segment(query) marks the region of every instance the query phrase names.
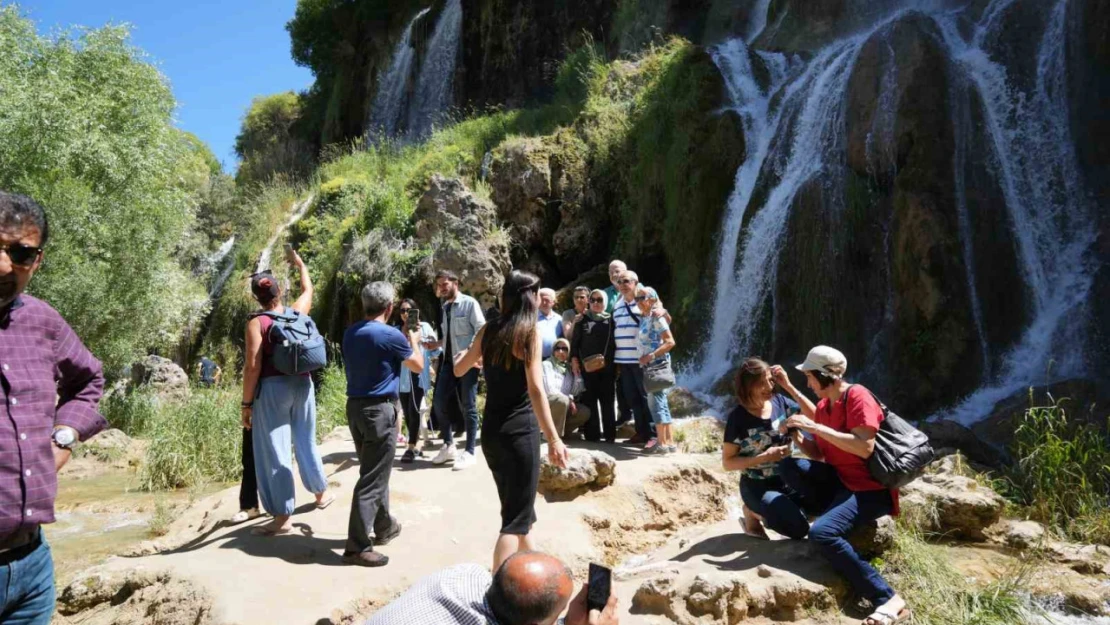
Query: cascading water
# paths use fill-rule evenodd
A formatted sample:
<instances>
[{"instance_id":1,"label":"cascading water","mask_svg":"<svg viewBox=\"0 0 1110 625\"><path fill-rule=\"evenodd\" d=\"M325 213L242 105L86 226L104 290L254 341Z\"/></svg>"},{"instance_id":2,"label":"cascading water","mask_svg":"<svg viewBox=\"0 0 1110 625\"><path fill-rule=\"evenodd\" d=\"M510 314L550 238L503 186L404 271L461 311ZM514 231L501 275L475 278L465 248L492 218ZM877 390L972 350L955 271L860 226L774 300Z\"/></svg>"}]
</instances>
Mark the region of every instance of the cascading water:
<instances>
[{"instance_id":1,"label":"cascading water","mask_svg":"<svg viewBox=\"0 0 1110 625\"><path fill-rule=\"evenodd\" d=\"M438 20L432 36L417 79L408 116L408 135L415 139L427 136L451 104L455 71L462 27L462 11L461 0L448 0Z\"/></svg>"},{"instance_id":2,"label":"cascading water","mask_svg":"<svg viewBox=\"0 0 1110 625\"><path fill-rule=\"evenodd\" d=\"M765 30L767 23L767 18L770 7L771 0L756 0L749 17L747 31L744 37L745 43L750 44Z\"/></svg>"},{"instance_id":3,"label":"cascading water","mask_svg":"<svg viewBox=\"0 0 1110 625\"><path fill-rule=\"evenodd\" d=\"M959 25L969 8L954 10L923 0L909 5L871 29L830 43L801 68L779 71L786 59L756 52L772 72L772 87L764 89L754 77L747 47L737 39L717 47L713 54L737 110L742 115L749 148L725 212L716 272L712 334L699 358L684 374L683 383L698 391L707 391L756 345L759 320L773 298L774 270L794 200L802 185L827 178L845 160L844 117L848 80L864 42L910 10L927 15L938 25L952 69L948 91L975 97L956 97L952 109L956 133L964 133L972 112L961 105L981 107L987 149L1003 196L1022 275L1030 295L1030 326L1002 358L996 374L986 386L939 416L969 424L987 415L997 402L1042 377L1051 360L1056 375L1074 375L1083 371L1082 338L1071 334L1079 324L1064 321L1082 312L1093 281L1088 255L1096 236L1070 133L1065 61L1067 0L1043 4L1046 27L1038 48L1032 88L1016 88L1003 62L993 57L991 48L1015 0L992 0L965 37ZM992 354L1007 350L1007 346L987 344L974 263L963 171L968 145L966 136L958 137L953 162L960 229L976 328L987 368ZM884 76L879 90L883 108L873 121L873 135L893 135L896 79ZM888 159L892 155L873 152L869 136L868 159ZM767 189L763 203L753 203L756 187Z\"/></svg>"},{"instance_id":4,"label":"cascading water","mask_svg":"<svg viewBox=\"0 0 1110 625\"><path fill-rule=\"evenodd\" d=\"M218 296L234 269L235 264L234 259L230 254L236 240L236 236L232 236L222 244L218 250L207 260L211 271L219 271L208 292L209 300L212 301Z\"/></svg>"},{"instance_id":5,"label":"cascading water","mask_svg":"<svg viewBox=\"0 0 1110 625\"><path fill-rule=\"evenodd\" d=\"M255 270L256 274L270 268L273 248L284 232L294 225L304 216L314 200L314 195L310 195L299 202L295 203L289 220L280 226L273 236L268 242L261 254Z\"/></svg>"},{"instance_id":6,"label":"cascading water","mask_svg":"<svg viewBox=\"0 0 1110 625\"><path fill-rule=\"evenodd\" d=\"M372 103L368 128L368 139L380 135L392 137L398 133L401 123L405 121L405 108L408 85L415 55L412 38L413 28L431 9L425 8L416 14L406 27L399 42L394 49L390 66L378 83L377 93Z\"/></svg>"}]
</instances>

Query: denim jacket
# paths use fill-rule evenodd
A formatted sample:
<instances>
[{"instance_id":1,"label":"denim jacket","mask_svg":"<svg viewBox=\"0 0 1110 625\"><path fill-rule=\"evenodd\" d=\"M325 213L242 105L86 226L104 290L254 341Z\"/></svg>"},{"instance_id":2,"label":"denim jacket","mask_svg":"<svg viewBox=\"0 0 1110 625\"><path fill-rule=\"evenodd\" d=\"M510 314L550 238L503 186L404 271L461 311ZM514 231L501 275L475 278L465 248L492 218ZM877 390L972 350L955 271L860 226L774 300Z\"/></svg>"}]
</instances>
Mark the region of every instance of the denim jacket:
<instances>
[{"instance_id":1,"label":"denim jacket","mask_svg":"<svg viewBox=\"0 0 1110 625\"><path fill-rule=\"evenodd\" d=\"M447 328L446 324L450 323L450 344L446 346L445 354L447 366L451 364L455 355L469 349L478 331L486 322L484 315L478 302L473 298L460 292L454 300L450 319L446 314L448 303L443 304L443 317L441 329L441 336L447 336Z\"/></svg>"},{"instance_id":2,"label":"denim jacket","mask_svg":"<svg viewBox=\"0 0 1110 625\"><path fill-rule=\"evenodd\" d=\"M431 389L431 380L430 373L432 360L437 357L442 353L442 348L434 350L423 349L423 353L425 365L422 371L419 375L419 386L426 392ZM399 393L405 393L411 392L411 372L406 368L402 367L401 375L399 383ZM437 338L434 330L430 324L426 322L421 322L421 341L435 341Z\"/></svg>"}]
</instances>

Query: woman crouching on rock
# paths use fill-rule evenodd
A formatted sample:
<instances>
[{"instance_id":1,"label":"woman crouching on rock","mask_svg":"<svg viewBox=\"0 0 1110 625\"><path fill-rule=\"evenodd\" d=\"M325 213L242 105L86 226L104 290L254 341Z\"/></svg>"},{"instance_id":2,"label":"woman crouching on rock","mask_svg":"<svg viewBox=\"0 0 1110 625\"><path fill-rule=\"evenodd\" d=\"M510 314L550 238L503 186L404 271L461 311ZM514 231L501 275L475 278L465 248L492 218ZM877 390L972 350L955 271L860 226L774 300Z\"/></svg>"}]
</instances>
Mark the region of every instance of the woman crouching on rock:
<instances>
[{"instance_id":1,"label":"woman crouching on rock","mask_svg":"<svg viewBox=\"0 0 1110 625\"><path fill-rule=\"evenodd\" d=\"M740 492L744 507L744 531L749 535L767 539L764 526L793 539L803 539L809 531L808 521L801 507L801 498L784 484L779 474L779 462L790 457L790 440L779 432L787 418L799 411L798 404L775 392L771 366L757 358L749 358L744 362L736 376L737 407L728 415L722 453L723 468L727 471L741 471Z\"/></svg>"},{"instance_id":2,"label":"woman crouching on rock","mask_svg":"<svg viewBox=\"0 0 1110 625\"><path fill-rule=\"evenodd\" d=\"M547 438L549 460L558 467L565 469L568 453L554 425L543 385L542 338L537 330L539 280L534 274L513 270L504 285L499 316L481 328L467 351L456 356L453 369L459 378L482 360L487 384L487 397L481 428L482 450L495 481L501 505L501 530L495 547L492 570L497 571L505 560L515 552L535 550L529 532L536 519L534 508L540 469L540 427Z\"/></svg>"},{"instance_id":3,"label":"woman crouching on rock","mask_svg":"<svg viewBox=\"0 0 1110 625\"><path fill-rule=\"evenodd\" d=\"M911 616L905 602L872 566L857 553L846 538L856 527L884 516L898 514L898 492L884 487L871 476L866 462L874 450L876 434L885 415L874 397L865 387L850 384L843 379L847 369L847 360L839 350L819 345L810 351L804 363L796 367L806 375L808 388L820 398L816 406L797 391L781 369L774 372L774 378L800 405L804 414L788 417L786 427L803 431L814 438L794 437L810 460L793 459L780 463L780 475L785 484L799 494L808 512L820 515L809 530L809 541L815 544L834 569L847 580L855 592L870 601L876 610L863 621L864 625L890 625L906 621Z\"/></svg>"}]
</instances>

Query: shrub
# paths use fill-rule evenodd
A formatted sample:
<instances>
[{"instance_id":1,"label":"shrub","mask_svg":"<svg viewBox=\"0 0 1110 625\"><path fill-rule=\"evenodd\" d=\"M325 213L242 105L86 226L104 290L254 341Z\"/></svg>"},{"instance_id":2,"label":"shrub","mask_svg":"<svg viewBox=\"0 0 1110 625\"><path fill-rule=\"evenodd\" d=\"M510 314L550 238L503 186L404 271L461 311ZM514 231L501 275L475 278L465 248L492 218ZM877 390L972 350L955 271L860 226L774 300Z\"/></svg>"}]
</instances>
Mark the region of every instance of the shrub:
<instances>
[{"instance_id":1,"label":"shrub","mask_svg":"<svg viewBox=\"0 0 1110 625\"><path fill-rule=\"evenodd\" d=\"M161 405L149 431L150 442L141 476L141 487L147 490L159 490L191 487L213 482L229 482L241 478L241 443L239 393L234 389L208 389L195 391L188 399L178 402L167 402Z\"/></svg>"},{"instance_id":2,"label":"shrub","mask_svg":"<svg viewBox=\"0 0 1110 625\"><path fill-rule=\"evenodd\" d=\"M1110 543L1110 437L1105 429L1068 420L1064 399L1048 406L1032 406L1025 413L1014 434L1012 452L1017 461L1006 473L1002 482L1004 494L1024 508L1029 517L1054 528L1068 537L1084 542Z\"/></svg>"},{"instance_id":3,"label":"shrub","mask_svg":"<svg viewBox=\"0 0 1110 625\"><path fill-rule=\"evenodd\" d=\"M145 436L156 420L158 409L155 398L149 393L141 391L127 393L123 392L114 392L101 402L101 410L111 428L119 429L131 437L141 437Z\"/></svg>"},{"instance_id":4,"label":"shrub","mask_svg":"<svg viewBox=\"0 0 1110 625\"><path fill-rule=\"evenodd\" d=\"M341 363L332 362L322 372L316 394L317 416L317 442L337 427L347 427L347 422L345 410L347 395L346 379L344 370Z\"/></svg>"}]
</instances>

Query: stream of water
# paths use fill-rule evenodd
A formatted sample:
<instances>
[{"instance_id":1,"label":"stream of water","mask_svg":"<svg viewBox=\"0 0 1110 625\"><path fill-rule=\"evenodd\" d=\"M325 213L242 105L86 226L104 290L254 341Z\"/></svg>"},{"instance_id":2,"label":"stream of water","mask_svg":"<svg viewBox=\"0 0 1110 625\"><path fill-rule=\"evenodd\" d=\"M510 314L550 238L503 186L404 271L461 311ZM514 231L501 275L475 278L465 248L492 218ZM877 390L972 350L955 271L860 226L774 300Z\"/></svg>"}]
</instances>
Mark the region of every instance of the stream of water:
<instances>
[{"instance_id":1,"label":"stream of water","mask_svg":"<svg viewBox=\"0 0 1110 625\"><path fill-rule=\"evenodd\" d=\"M273 249L279 239L288 229L294 225L304 216L314 200L314 195L309 195L308 197L294 204L291 215L288 221L282 224L268 242L261 254L254 273L258 273L270 268Z\"/></svg>"},{"instance_id":2,"label":"stream of water","mask_svg":"<svg viewBox=\"0 0 1110 625\"><path fill-rule=\"evenodd\" d=\"M400 125L405 119L405 105L407 101L408 86L416 53L412 39L413 30L417 23L430 11L430 7L422 10L409 22L393 52L390 66L378 82L377 93L372 103L368 128L368 134L371 139L379 134L388 137L396 136L400 130Z\"/></svg>"},{"instance_id":3,"label":"stream of water","mask_svg":"<svg viewBox=\"0 0 1110 625\"><path fill-rule=\"evenodd\" d=\"M924 0L912 3L868 30L836 40L804 62L749 49L739 37L714 48L713 57L723 75L735 110L742 116L749 149L726 207L717 257L711 339L681 382L705 393L745 355L767 342L758 332L759 321L774 301L775 268L797 192L809 182L830 178L845 161L844 118L849 78L864 42L912 10L927 15L937 26L953 69L949 91L967 96L954 98L953 113L958 134L972 113L958 106L980 106L994 175L1003 191L1008 219L1029 299L1030 323L1016 345L990 345L983 329L981 296L990 297L990 287L977 281L962 169L968 147L965 136L958 137L954 162L961 235L974 318L988 382L980 390L935 416L969 424L988 415L995 404L1027 385L1042 380L1051 361L1056 377L1082 374L1084 363L1079 324L1065 321L1083 313L1093 280L1088 255L1096 235L1070 132L1066 84L1066 0L1044 3L1044 32L1028 34L1039 38L1032 87L1024 90L1015 85L995 43L1015 0L992 0L970 29L959 27L970 9L952 10ZM885 104L868 139L868 159L885 158L871 149L881 137L894 135L897 79L883 76L879 100ZM766 63L772 77L769 85L761 85L751 59ZM770 187L762 202L752 202L760 186Z\"/></svg>"},{"instance_id":4,"label":"stream of water","mask_svg":"<svg viewBox=\"0 0 1110 625\"><path fill-rule=\"evenodd\" d=\"M463 17L461 0L448 0L438 20L427 49L413 92L408 118L408 136L413 139L419 139L428 135L436 123L441 121L443 115L451 105L455 71L459 49Z\"/></svg>"}]
</instances>

